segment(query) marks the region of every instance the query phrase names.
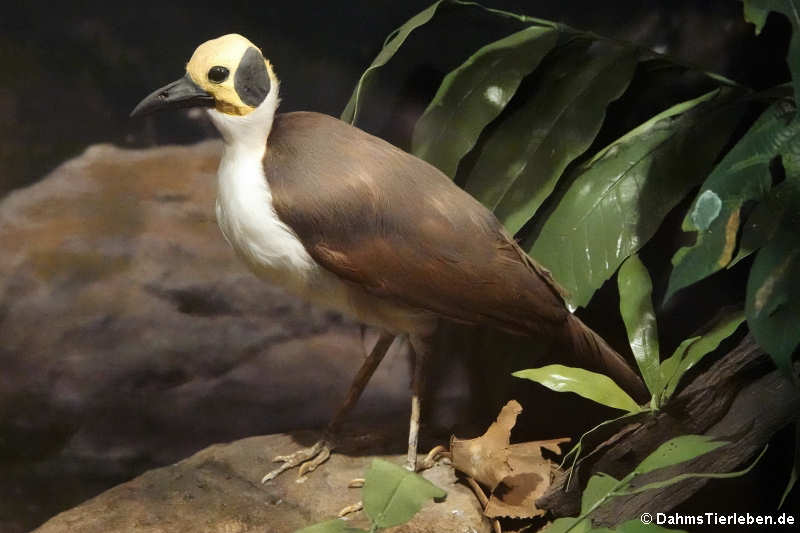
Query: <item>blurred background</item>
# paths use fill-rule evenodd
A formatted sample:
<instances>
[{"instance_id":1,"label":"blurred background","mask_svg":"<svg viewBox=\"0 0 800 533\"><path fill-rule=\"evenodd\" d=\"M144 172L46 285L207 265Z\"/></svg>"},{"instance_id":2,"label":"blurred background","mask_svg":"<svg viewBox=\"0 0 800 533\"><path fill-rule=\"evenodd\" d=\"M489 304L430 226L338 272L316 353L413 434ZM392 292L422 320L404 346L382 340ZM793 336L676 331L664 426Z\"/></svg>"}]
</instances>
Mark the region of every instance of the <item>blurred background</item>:
<instances>
[{"instance_id":1,"label":"blurred background","mask_svg":"<svg viewBox=\"0 0 800 533\"><path fill-rule=\"evenodd\" d=\"M161 143L185 143L213 135L204 119L193 120L183 116L158 116L145 121L128 121L128 112L143 96L179 76L197 44L226 33L240 32L258 44L275 65L282 82L282 111L306 109L337 115L341 112L362 70L371 62L389 32L430 3L426 0L339 2L303 0L254 4L247 2L160 2L147 0L116 5L105 2L26 2L4 7L0 51L3 67L0 73L0 119L4 125L0 147L3 169L1 192L37 181L56 165L93 143L110 142L123 146L145 146ZM740 2L732 0L623 0L608 5L579 0L556 1L494 0L492 6L561 22L604 35L636 42L755 87L765 87L788 78L784 61L789 22L773 15L760 38L742 18ZM438 32L422 42L440 49L447 40L465 40L464 32L454 28L455 33Z\"/></svg>"},{"instance_id":2,"label":"blurred background","mask_svg":"<svg viewBox=\"0 0 800 533\"><path fill-rule=\"evenodd\" d=\"M137 188L125 184L140 156L106 147L87 152L78 163L56 168L96 144L141 148L173 144L188 145L217 135L202 112L192 111L128 120L128 113L143 96L177 78L197 44L232 31L248 36L272 62L281 81L281 111L312 110L339 116L360 75L379 50L387 34L430 3L426 0L247 2L177 2L141 0L136 2L21 2L4 7L0 29L0 251L0 530L4 532L26 532L53 515L151 467L171 463L209 444L250 435L324 425L334 406L314 406L311 397L340 398L365 349L359 327L331 313L313 309L252 278L234 259L216 229L212 214L215 143L187 149L183 157L196 158L195 180L170 183L184 161L164 155ZM759 38L742 18L741 3L733 0L486 1L486 5L552 20L645 46L756 89L789 80L785 59L790 24L773 14ZM448 70L475 48L469 28L491 33L481 17L463 14L433 28L421 28L392 62L405 76L377 79L385 97L371 101L360 126L407 149L413 123ZM408 366L402 356L389 357L359 412L385 421L406 411ZM455 407L439 417L452 426L463 414ZM112 196L118 204L96 202ZM436 58L420 60L436 48Z\"/></svg>"}]
</instances>

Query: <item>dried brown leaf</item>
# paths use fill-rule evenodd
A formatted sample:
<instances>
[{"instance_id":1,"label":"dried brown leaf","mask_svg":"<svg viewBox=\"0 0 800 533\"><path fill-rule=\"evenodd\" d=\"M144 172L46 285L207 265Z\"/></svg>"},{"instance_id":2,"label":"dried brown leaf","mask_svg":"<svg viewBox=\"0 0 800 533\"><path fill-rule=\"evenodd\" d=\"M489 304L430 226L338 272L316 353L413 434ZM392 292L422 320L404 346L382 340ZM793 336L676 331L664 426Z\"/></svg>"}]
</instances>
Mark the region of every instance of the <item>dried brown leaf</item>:
<instances>
[{"instance_id":1,"label":"dried brown leaf","mask_svg":"<svg viewBox=\"0 0 800 533\"><path fill-rule=\"evenodd\" d=\"M502 409L497 419L482 436L472 439L463 440L455 437L451 437L450 448L454 467L460 471L472 477L479 482L493 490L501 480L512 474L512 469L508 462L510 442L510 433L522 408L518 402L511 400Z\"/></svg>"},{"instance_id":2,"label":"dried brown leaf","mask_svg":"<svg viewBox=\"0 0 800 533\"><path fill-rule=\"evenodd\" d=\"M452 460L454 467L491 489L491 495L483 513L488 517L532 518L543 515L544 511L535 507L534 501L545 493L551 482L551 472L558 467L542 455L542 449L546 449L557 455L561 454L560 445L571 439L565 438L510 444L510 433L522 409L519 403L513 400L503 407L497 419L481 437L467 440L451 438Z\"/></svg>"}]
</instances>

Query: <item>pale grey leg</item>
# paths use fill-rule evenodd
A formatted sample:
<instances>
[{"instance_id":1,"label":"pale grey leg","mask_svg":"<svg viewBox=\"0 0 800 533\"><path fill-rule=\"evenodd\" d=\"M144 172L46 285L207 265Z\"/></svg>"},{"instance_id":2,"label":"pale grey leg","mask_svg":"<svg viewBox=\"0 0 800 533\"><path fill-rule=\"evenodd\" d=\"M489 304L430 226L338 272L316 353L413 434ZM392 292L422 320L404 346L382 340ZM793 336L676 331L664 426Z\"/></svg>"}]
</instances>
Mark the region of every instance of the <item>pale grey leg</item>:
<instances>
[{"instance_id":1,"label":"pale grey leg","mask_svg":"<svg viewBox=\"0 0 800 533\"><path fill-rule=\"evenodd\" d=\"M408 449L406 468L412 471L416 471L419 431L421 419L422 403L422 397L424 392L426 363L431 353L433 345L431 336L424 337L413 335L409 337L410 343L415 355L412 383L412 391L411 412L409 424Z\"/></svg>"}]
</instances>

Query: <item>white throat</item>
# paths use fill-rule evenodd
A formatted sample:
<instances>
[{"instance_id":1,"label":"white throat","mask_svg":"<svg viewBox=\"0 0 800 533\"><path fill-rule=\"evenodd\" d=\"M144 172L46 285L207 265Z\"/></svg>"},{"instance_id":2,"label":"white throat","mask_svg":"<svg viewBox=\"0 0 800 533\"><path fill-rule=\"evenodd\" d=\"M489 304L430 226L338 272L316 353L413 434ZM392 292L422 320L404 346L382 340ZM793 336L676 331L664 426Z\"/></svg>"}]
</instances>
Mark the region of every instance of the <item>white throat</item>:
<instances>
[{"instance_id":1,"label":"white throat","mask_svg":"<svg viewBox=\"0 0 800 533\"><path fill-rule=\"evenodd\" d=\"M226 147L241 150L259 152L262 157L279 102L279 84L277 78L271 77L271 89L262 103L249 114L242 116L229 115L212 108L208 110L210 118L222 136Z\"/></svg>"},{"instance_id":2,"label":"white throat","mask_svg":"<svg viewBox=\"0 0 800 533\"><path fill-rule=\"evenodd\" d=\"M231 116L212 109L208 113L224 139L224 149L218 172L218 193L216 211L218 223L225 237L240 257L259 275L296 292L301 292L315 264L292 230L279 219L272 203L272 194L263 170L263 160L278 101L277 80L272 79L272 89L265 99L255 110L244 116Z\"/></svg>"}]
</instances>

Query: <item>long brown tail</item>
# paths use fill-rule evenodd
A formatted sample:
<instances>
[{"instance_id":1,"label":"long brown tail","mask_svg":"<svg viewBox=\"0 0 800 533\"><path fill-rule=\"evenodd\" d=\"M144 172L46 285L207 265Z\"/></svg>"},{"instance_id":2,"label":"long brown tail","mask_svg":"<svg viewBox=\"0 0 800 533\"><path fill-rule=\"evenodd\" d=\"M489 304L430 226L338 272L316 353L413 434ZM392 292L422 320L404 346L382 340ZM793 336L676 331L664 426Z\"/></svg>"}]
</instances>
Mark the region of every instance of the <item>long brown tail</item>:
<instances>
[{"instance_id":1,"label":"long brown tail","mask_svg":"<svg viewBox=\"0 0 800 533\"><path fill-rule=\"evenodd\" d=\"M572 356L580 366L606 374L610 377L636 400L640 402L646 401L649 394L642 380L621 355L608 345L600 336L587 326L576 316L570 315L566 324L565 333L567 342L572 351Z\"/></svg>"}]
</instances>

